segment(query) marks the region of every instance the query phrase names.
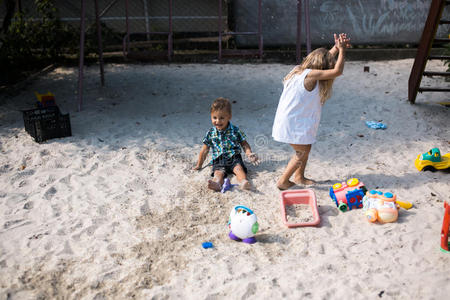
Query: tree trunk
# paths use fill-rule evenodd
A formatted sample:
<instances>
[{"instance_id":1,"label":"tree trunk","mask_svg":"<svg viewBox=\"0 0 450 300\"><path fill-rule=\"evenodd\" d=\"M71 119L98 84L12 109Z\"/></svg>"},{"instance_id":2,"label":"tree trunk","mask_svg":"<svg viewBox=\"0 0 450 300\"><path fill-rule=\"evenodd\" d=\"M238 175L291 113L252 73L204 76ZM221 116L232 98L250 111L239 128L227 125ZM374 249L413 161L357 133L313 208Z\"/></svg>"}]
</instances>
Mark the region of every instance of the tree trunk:
<instances>
[{"instance_id":1,"label":"tree trunk","mask_svg":"<svg viewBox=\"0 0 450 300\"><path fill-rule=\"evenodd\" d=\"M3 22L2 29L3 33L6 33L8 30L11 23L11 20L14 14L15 9L16 5L16 1L14 0L5 0L6 12Z\"/></svg>"}]
</instances>

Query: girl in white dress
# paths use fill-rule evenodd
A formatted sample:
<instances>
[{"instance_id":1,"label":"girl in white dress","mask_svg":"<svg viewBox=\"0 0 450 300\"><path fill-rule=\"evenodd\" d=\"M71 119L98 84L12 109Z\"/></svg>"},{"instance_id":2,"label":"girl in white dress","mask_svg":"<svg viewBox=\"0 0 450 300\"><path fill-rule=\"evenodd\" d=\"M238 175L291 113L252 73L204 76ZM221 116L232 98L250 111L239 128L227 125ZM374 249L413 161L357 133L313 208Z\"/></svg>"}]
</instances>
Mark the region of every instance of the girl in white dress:
<instances>
[{"instance_id":1,"label":"girl in white dress","mask_svg":"<svg viewBox=\"0 0 450 300\"><path fill-rule=\"evenodd\" d=\"M274 140L290 144L295 152L288 164L283 174L278 180L277 185L280 190L287 189L296 184L310 185L315 182L304 177L304 173L311 146L315 141L321 115L321 107L331 95L332 86L334 79L342 74L344 69L345 49L350 46L350 39L342 32L339 37L334 33L335 46L330 50L320 48L313 51L305 58L301 65L296 66L284 79L284 88L278 106L274 122L272 134ZM295 173L293 183L289 178ZM334 58L338 54L337 60Z\"/></svg>"}]
</instances>

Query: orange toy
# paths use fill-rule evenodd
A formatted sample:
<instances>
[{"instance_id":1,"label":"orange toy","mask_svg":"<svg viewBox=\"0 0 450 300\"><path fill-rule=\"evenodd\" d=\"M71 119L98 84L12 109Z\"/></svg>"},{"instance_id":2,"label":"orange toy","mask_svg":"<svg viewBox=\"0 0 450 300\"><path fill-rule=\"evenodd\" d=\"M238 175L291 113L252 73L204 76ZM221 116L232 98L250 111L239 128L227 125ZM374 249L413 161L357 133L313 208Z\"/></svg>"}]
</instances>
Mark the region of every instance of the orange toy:
<instances>
[{"instance_id":1,"label":"orange toy","mask_svg":"<svg viewBox=\"0 0 450 300\"><path fill-rule=\"evenodd\" d=\"M376 190L372 190L367 192L363 199L363 208L366 217L368 221L373 223L377 221L381 223L386 223L395 222L398 217L399 204L396 203L396 195L388 192L383 194L382 192Z\"/></svg>"},{"instance_id":2,"label":"orange toy","mask_svg":"<svg viewBox=\"0 0 450 300\"><path fill-rule=\"evenodd\" d=\"M443 223L441 233L441 248L440 246L441 251L448 253L450 253L450 243L448 240L449 236L450 220L450 204L446 202L444 202L444 207L445 209Z\"/></svg>"}]
</instances>

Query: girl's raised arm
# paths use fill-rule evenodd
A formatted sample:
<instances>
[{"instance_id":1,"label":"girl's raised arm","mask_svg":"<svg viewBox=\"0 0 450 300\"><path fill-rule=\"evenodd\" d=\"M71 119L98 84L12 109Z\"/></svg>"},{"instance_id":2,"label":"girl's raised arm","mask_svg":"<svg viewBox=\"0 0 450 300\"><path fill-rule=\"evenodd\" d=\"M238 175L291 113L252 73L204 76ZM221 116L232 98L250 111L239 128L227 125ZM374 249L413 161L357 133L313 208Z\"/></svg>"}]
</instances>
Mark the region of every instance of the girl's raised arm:
<instances>
[{"instance_id":1,"label":"girl's raised arm","mask_svg":"<svg viewBox=\"0 0 450 300\"><path fill-rule=\"evenodd\" d=\"M343 74L345 55L345 49L350 46L349 41L351 40L347 38L346 34L341 33L336 41L336 45L333 49L337 48L338 52L338 58L335 65L333 69L323 70L317 70L313 69L308 73L307 78L314 80L326 80L333 79ZM329 51L333 54L333 52Z\"/></svg>"},{"instance_id":2,"label":"girl's raised arm","mask_svg":"<svg viewBox=\"0 0 450 300\"><path fill-rule=\"evenodd\" d=\"M338 47L337 46L338 41L338 37L335 33L334 35L334 39L335 43L334 46L328 51L331 53L333 57L337 55L339 51Z\"/></svg>"}]
</instances>

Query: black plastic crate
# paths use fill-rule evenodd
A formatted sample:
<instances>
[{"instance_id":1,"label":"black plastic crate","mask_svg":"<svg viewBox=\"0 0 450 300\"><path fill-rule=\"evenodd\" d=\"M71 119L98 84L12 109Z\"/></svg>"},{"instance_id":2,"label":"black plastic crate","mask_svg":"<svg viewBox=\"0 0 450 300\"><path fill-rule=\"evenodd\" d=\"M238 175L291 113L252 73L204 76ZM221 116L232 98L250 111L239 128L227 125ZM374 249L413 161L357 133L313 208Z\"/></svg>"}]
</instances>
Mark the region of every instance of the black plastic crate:
<instances>
[{"instance_id":1,"label":"black plastic crate","mask_svg":"<svg viewBox=\"0 0 450 300\"><path fill-rule=\"evenodd\" d=\"M41 108L23 111L23 114L25 130L39 143L50 139L71 136L71 131L70 118L69 114L62 115L57 106L50 106L52 107Z\"/></svg>"}]
</instances>

